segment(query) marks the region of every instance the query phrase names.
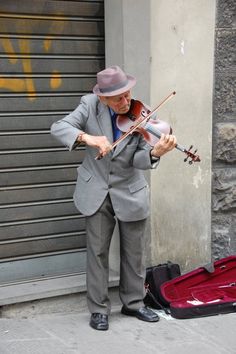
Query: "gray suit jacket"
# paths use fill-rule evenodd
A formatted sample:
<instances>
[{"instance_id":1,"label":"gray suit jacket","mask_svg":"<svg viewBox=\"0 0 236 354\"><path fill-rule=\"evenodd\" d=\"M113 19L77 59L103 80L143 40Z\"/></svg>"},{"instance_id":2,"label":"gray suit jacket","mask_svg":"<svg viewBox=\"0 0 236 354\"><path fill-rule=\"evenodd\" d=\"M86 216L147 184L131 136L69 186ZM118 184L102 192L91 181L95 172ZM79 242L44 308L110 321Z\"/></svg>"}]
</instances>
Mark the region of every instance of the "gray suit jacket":
<instances>
[{"instance_id":1,"label":"gray suit jacket","mask_svg":"<svg viewBox=\"0 0 236 354\"><path fill-rule=\"evenodd\" d=\"M142 171L148 169L156 167L158 163L152 164L150 158L150 152L151 146L146 143L140 134L135 134L127 137L115 149L100 160L95 160L98 150L86 145L86 153L82 165L78 167L78 177L76 187L74 194L74 201L76 206L81 213L87 216L94 214L100 207L109 192L116 216L123 221L132 221L144 219L149 215L149 188ZM80 132L83 131L91 135L105 135L111 143L113 138L111 119L108 107L102 104L96 95L90 94L82 97L79 106L70 114L63 119L53 124L51 128L51 133L60 141L71 150L76 147L76 140Z\"/></svg>"}]
</instances>

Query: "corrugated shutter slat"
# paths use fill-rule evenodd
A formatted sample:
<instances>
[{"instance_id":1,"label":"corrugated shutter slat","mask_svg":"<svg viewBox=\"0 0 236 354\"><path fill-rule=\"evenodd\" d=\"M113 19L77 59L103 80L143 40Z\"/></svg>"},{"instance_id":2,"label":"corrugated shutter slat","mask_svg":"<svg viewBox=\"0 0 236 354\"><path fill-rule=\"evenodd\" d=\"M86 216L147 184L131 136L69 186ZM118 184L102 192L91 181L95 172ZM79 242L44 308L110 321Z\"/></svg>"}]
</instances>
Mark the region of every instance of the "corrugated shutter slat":
<instances>
[{"instance_id":1,"label":"corrugated shutter slat","mask_svg":"<svg viewBox=\"0 0 236 354\"><path fill-rule=\"evenodd\" d=\"M13 0L8 2L0 2L0 173L0 271L3 264L6 270L9 261L16 262L15 274L9 271L1 272L0 283L10 281L27 279L27 259L31 261L44 257L53 265L53 259L57 260L68 258L68 262L64 265L53 266L47 270L47 275L77 271L84 271L84 263L73 264L74 252L86 252L85 221L83 216L78 213L73 203L73 193L77 176L76 169L83 160L84 152L83 146L71 153L50 136L50 127L53 122L62 118L77 106L82 95L90 92L96 80L96 72L103 69L105 61L104 36L104 14L103 1L22 0L22 1ZM40 277L41 270L37 266L31 267L30 276ZM16 271L20 261L26 270ZM44 264L35 260L35 265ZM81 255L79 259L85 259Z\"/></svg>"}]
</instances>

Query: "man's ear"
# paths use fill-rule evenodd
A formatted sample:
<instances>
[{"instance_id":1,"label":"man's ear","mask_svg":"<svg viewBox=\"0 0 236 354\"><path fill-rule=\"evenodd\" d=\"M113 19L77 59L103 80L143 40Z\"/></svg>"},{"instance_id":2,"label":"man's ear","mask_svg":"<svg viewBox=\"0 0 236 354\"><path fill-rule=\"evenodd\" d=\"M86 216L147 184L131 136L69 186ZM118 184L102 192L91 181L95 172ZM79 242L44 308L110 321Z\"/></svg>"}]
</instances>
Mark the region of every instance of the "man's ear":
<instances>
[{"instance_id":1,"label":"man's ear","mask_svg":"<svg viewBox=\"0 0 236 354\"><path fill-rule=\"evenodd\" d=\"M105 105L107 105L107 101L105 96L98 96L100 101L101 102Z\"/></svg>"}]
</instances>

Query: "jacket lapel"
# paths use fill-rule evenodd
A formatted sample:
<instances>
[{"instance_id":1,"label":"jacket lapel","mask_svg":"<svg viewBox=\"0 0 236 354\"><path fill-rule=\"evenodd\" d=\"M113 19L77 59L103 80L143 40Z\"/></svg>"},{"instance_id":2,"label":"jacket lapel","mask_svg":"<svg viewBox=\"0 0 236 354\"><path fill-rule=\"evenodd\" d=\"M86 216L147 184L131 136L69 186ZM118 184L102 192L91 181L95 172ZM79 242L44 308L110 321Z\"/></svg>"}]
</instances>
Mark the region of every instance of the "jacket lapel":
<instances>
[{"instance_id":1,"label":"jacket lapel","mask_svg":"<svg viewBox=\"0 0 236 354\"><path fill-rule=\"evenodd\" d=\"M130 140L132 136L131 135L127 137L122 141L122 142L118 144L113 152L112 158L116 157L119 153L123 150Z\"/></svg>"},{"instance_id":2,"label":"jacket lapel","mask_svg":"<svg viewBox=\"0 0 236 354\"><path fill-rule=\"evenodd\" d=\"M102 133L102 135L106 136L111 143L113 142L113 135L111 119L108 107L99 102L98 104L98 108L97 121Z\"/></svg>"}]
</instances>

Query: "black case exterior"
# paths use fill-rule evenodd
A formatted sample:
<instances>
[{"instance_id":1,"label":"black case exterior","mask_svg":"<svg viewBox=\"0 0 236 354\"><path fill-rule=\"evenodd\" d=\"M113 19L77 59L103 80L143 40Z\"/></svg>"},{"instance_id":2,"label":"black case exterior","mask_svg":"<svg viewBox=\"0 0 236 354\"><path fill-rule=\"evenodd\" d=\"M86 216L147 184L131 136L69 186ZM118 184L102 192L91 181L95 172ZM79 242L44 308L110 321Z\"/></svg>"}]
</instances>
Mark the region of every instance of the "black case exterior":
<instances>
[{"instance_id":1,"label":"black case exterior","mask_svg":"<svg viewBox=\"0 0 236 354\"><path fill-rule=\"evenodd\" d=\"M221 304L200 306L197 306L189 308L183 308L175 307L175 305L170 305L170 312L171 316L177 319L187 319L200 317L217 315L221 314L225 314L229 313L236 312L236 301L229 301L231 302L226 302Z\"/></svg>"}]
</instances>

